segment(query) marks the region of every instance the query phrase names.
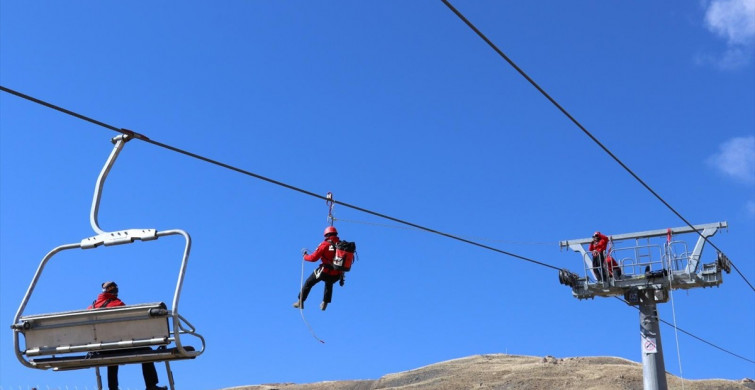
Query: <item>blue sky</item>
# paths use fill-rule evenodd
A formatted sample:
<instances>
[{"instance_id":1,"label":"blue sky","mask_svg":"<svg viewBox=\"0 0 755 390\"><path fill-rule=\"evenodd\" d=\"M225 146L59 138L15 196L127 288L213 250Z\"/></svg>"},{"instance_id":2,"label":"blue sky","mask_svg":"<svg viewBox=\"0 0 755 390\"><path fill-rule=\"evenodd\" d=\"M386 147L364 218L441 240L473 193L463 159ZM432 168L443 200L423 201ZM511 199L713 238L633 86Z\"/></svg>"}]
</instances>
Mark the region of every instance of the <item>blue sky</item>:
<instances>
[{"instance_id":1,"label":"blue sky","mask_svg":"<svg viewBox=\"0 0 755 390\"><path fill-rule=\"evenodd\" d=\"M444 232L471 239L558 267L582 272L580 255L558 249L558 241L587 237L596 229L612 235L685 225L567 119L439 1L342 1L114 2L30 2L0 1L0 84L117 127L135 130L154 140L316 193ZM327 223L327 206L321 200L136 140L127 143L105 185L98 221L105 231L133 228L185 229L194 240L179 310L207 340L207 351L197 359L172 364L179 389L215 389L248 384L370 378L474 354L499 353L540 356L615 356L641 361L637 310L613 299L576 300L551 269L401 225L342 206L334 207L341 238L357 242L359 259L326 313L315 309L323 286L314 287L305 316L325 345L317 342L292 307L301 277L300 248L315 248ZM727 221L730 227L712 238L751 283L755 283L755 69L755 2L751 0L652 2L543 2L457 1L455 6L653 189L693 224ZM50 372L25 368L14 358L10 325L41 258L52 248L94 235L88 219L94 185L116 133L6 93L0 93L0 319L7 333L0 340L0 388L94 388L94 371ZM180 239L168 239L60 255L47 267L25 313L34 314L84 308L94 299L103 280L117 280L126 303L171 301L182 250ZM755 292L734 272L718 288L677 291L672 302L658 306L662 318L732 353L755 360ZM667 371L691 379L755 377L755 365L680 333L661 327ZM122 389L143 388L138 366L121 368ZM715 251L707 246L702 261L714 261Z\"/></svg>"}]
</instances>

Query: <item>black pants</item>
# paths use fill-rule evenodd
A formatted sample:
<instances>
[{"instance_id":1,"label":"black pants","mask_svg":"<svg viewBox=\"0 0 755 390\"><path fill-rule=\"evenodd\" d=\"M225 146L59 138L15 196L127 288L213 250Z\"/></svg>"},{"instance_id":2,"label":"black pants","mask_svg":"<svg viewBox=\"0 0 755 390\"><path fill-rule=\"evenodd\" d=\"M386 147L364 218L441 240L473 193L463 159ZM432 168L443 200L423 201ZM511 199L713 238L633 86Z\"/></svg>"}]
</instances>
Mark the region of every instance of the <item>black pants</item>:
<instances>
[{"instance_id":1,"label":"black pants","mask_svg":"<svg viewBox=\"0 0 755 390\"><path fill-rule=\"evenodd\" d=\"M602 282L604 278L605 268L604 266L605 262L605 254L603 251L599 251L597 256L593 253L592 264L594 273L598 282Z\"/></svg>"},{"instance_id":2,"label":"black pants","mask_svg":"<svg viewBox=\"0 0 755 390\"><path fill-rule=\"evenodd\" d=\"M303 286L299 296L300 302L305 302L312 287L321 281L325 282L323 302L330 303L332 298L333 284L341 279L339 275L331 275L323 273L321 268L318 268L308 277Z\"/></svg>"},{"instance_id":3,"label":"black pants","mask_svg":"<svg viewBox=\"0 0 755 390\"><path fill-rule=\"evenodd\" d=\"M151 363L142 363L142 371L146 388L148 389L154 387L158 384L158 378L154 363L150 362ZM118 390L119 383L118 382L118 374L119 366L107 366L108 388L111 390Z\"/></svg>"}]
</instances>

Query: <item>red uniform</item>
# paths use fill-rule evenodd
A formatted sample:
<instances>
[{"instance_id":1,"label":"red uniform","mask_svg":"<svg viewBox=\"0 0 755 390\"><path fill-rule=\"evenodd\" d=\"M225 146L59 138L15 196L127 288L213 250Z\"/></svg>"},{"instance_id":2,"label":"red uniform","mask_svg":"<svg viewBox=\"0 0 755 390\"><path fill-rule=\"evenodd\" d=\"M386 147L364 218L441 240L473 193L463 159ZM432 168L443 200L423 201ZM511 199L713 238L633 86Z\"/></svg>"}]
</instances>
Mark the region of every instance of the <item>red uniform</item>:
<instances>
[{"instance_id":1,"label":"red uniform","mask_svg":"<svg viewBox=\"0 0 755 390\"><path fill-rule=\"evenodd\" d=\"M593 240L590 245L589 248L590 251L597 251L602 252L606 250L608 243L608 237L600 233L597 233L598 237L598 241Z\"/></svg>"},{"instance_id":2,"label":"red uniform","mask_svg":"<svg viewBox=\"0 0 755 390\"><path fill-rule=\"evenodd\" d=\"M166 386L158 386L158 377L155 366L152 361L147 363L142 363L142 371L144 380L147 390L167 390ZM109 292L103 292L98 295L96 300L87 309L98 309L125 306L125 303L118 298L117 295ZM119 367L116 365L107 367L108 389L119 389L118 375ZM112 351L104 351L100 354L106 355ZM117 285L114 291L117 291ZM105 288L105 283L102 287Z\"/></svg>"},{"instance_id":3,"label":"red uniform","mask_svg":"<svg viewBox=\"0 0 755 390\"><path fill-rule=\"evenodd\" d=\"M322 280L325 284L321 309L324 310L331 301L332 297L333 283L338 282L343 286L343 271L337 270L333 267L333 262L336 252L335 244L340 241L337 235L335 228L331 226L325 229L325 239L317 248L313 253L307 255L304 251L303 259L310 262L322 261L321 265L310 275L304 283L300 291L298 300L294 305L295 308L303 308L303 303L307 298L312 287Z\"/></svg>"},{"instance_id":4,"label":"red uniform","mask_svg":"<svg viewBox=\"0 0 755 390\"><path fill-rule=\"evenodd\" d=\"M93 303L93 304L88 307L88 309L98 308L114 307L121 306L125 306L125 303L120 300L116 295L106 292L104 292L99 294L97 298Z\"/></svg>"},{"instance_id":5,"label":"red uniform","mask_svg":"<svg viewBox=\"0 0 755 390\"><path fill-rule=\"evenodd\" d=\"M335 244L341 240L337 236L333 236L322 242L313 253L304 256L304 260L311 262L315 262L322 259L322 272L328 275L337 276L341 275L342 271L333 269L332 265L335 254Z\"/></svg>"},{"instance_id":6,"label":"red uniform","mask_svg":"<svg viewBox=\"0 0 755 390\"><path fill-rule=\"evenodd\" d=\"M603 280L605 257L605 251L609 241L608 237L598 232L594 232L593 239L588 249L592 254L592 260L593 272L597 281L602 282Z\"/></svg>"}]
</instances>

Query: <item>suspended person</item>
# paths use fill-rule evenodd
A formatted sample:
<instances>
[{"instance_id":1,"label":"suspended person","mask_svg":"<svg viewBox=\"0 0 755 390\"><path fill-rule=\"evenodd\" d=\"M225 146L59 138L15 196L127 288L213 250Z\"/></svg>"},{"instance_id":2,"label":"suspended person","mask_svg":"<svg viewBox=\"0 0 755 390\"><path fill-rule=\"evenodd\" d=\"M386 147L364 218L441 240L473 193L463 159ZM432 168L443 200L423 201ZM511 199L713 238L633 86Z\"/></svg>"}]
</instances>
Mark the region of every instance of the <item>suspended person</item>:
<instances>
[{"instance_id":1,"label":"suspended person","mask_svg":"<svg viewBox=\"0 0 755 390\"><path fill-rule=\"evenodd\" d=\"M118 285L113 281L109 281L102 284L102 291L88 308L89 309L98 309L122 306L126 304L118 298ZM167 390L167 386L158 386L158 376L153 362L148 363L142 363L142 371L146 387L146 390ZM109 390L118 390L119 383L118 378L119 365L107 366L108 386ZM108 352L101 352L105 354Z\"/></svg>"},{"instance_id":2,"label":"suspended person","mask_svg":"<svg viewBox=\"0 0 755 390\"><path fill-rule=\"evenodd\" d=\"M609 241L608 237L602 234L598 231L596 231L593 236L588 250L591 251L592 257L592 264L595 275L598 282L603 282L603 278L605 259L605 252Z\"/></svg>"},{"instance_id":3,"label":"suspended person","mask_svg":"<svg viewBox=\"0 0 755 390\"><path fill-rule=\"evenodd\" d=\"M340 241L336 228L332 226L327 226L324 231L324 240L313 253L309 254L306 249L302 250L303 259L310 262L322 261L318 268L308 277L301 289L298 300L293 305L293 307L302 309L312 287L321 281L325 282L323 300L320 305L321 310L325 310L331 301L333 286L337 281L342 287L344 284L344 272L333 267L333 261L336 251L335 245Z\"/></svg>"}]
</instances>

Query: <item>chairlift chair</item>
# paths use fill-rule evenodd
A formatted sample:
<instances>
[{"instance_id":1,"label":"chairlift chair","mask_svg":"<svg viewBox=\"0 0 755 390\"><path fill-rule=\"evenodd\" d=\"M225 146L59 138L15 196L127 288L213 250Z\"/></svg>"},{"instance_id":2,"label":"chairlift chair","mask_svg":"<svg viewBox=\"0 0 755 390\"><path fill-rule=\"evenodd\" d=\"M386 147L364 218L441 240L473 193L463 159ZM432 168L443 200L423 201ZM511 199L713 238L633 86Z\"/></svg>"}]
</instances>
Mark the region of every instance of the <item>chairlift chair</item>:
<instances>
[{"instance_id":1,"label":"chairlift chair","mask_svg":"<svg viewBox=\"0 0 755 390\"><path fill-rule=\"evenodd\" d=\"M85 238L79 242L58 246L45 255L38 267L14 318L12 327L16 357L24 366L37 369L52 369L56 371L95 368L98 389L103 389L99 367L135 363L164 362L171 390L175 390L173 377L169 362L176 360L193 359L202 354L205 348L205 340L185 318L179 314L178 306L191 246L191 239L188 233L179 229L159 231L155 229L135 229L107 232L99 228L97 217L102 189L105 180L118 155L131 135L123 134L111 139L115 145L97 180L89 221L97 235ZM185 244L172 304L169 309L163 302L130 305L92 310L79 310L42 314L28 315L24 313L28 302L46 265L59 252L74 249L88 249L133 243L137 241L149 241L172 235L180 235L185 239ZM186 343L185 336L192 336L191 340L200 344L199 348Z\"/></svg>"}]
</instances>

